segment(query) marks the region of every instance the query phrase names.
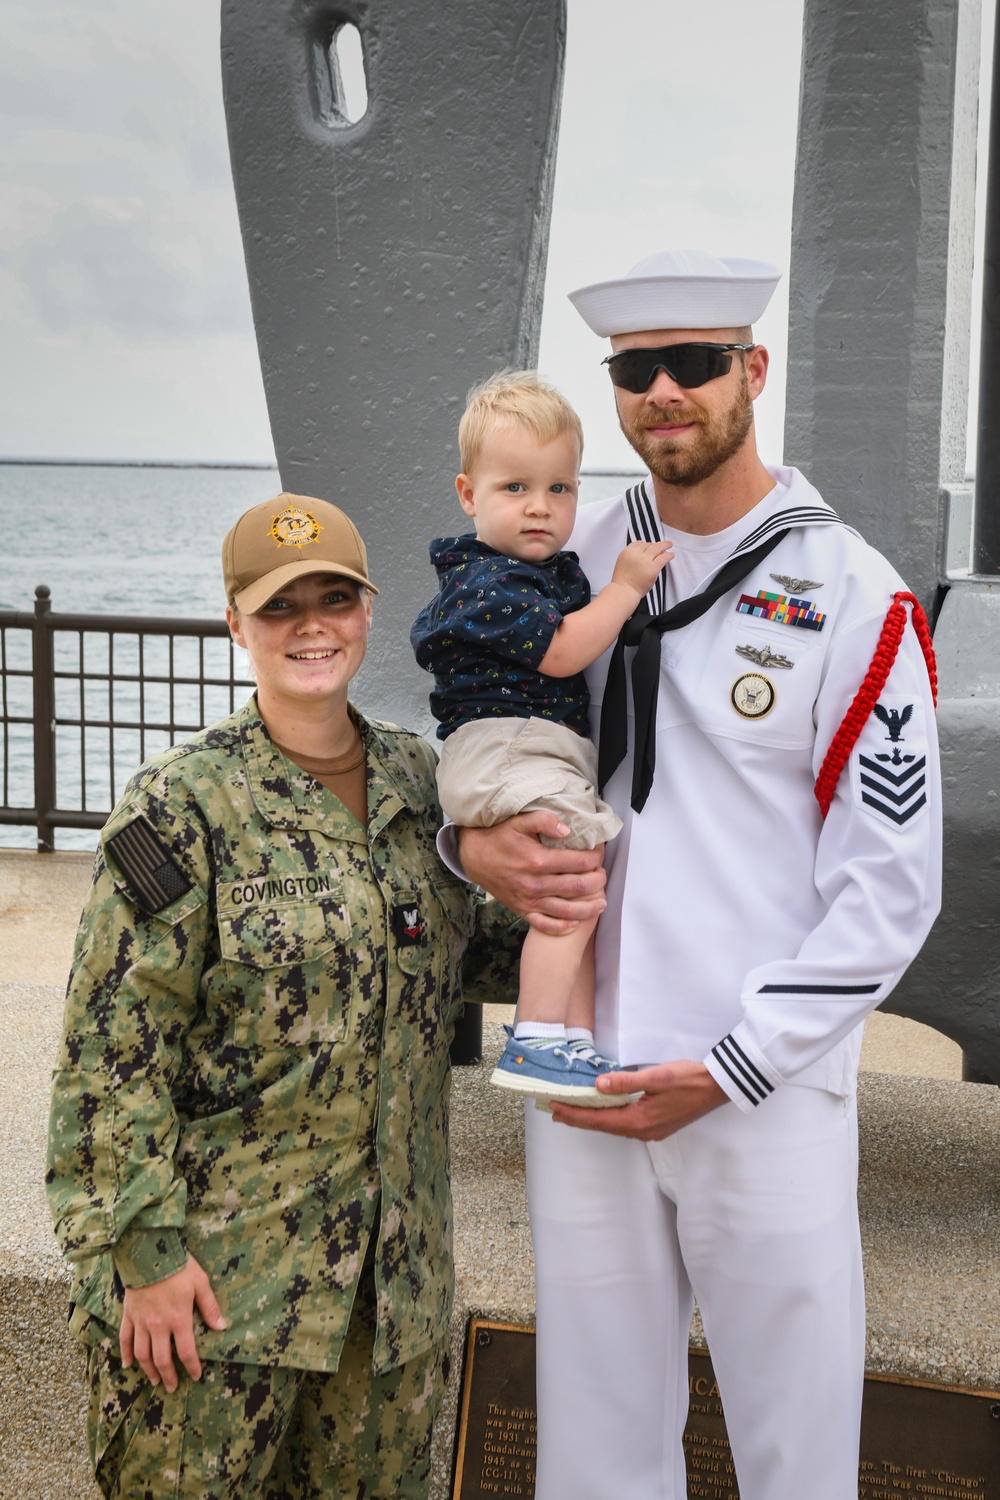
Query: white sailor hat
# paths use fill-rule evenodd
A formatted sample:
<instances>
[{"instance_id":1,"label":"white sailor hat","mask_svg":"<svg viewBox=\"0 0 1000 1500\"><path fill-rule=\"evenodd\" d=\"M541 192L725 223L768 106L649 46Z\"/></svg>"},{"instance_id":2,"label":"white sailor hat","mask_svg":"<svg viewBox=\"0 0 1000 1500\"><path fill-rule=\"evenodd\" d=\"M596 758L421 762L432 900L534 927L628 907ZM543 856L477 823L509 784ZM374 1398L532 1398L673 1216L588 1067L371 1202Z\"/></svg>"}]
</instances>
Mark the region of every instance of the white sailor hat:
<instances>
[{"instance_id":1,"label":"white sailor hat","mask_svg":"<svg viewBox=\"0 0 1000 1500\"><path fill-rule=\"evenodd\" d=\"M602 337L648 330L738 328L754 323L766 309L782 272L770 263L747 259L719 258L700 250L673 250L656 253L633 266L625 277L584 287L568 294L571 301L592 330Z\"/></svg>"}]
</instances>

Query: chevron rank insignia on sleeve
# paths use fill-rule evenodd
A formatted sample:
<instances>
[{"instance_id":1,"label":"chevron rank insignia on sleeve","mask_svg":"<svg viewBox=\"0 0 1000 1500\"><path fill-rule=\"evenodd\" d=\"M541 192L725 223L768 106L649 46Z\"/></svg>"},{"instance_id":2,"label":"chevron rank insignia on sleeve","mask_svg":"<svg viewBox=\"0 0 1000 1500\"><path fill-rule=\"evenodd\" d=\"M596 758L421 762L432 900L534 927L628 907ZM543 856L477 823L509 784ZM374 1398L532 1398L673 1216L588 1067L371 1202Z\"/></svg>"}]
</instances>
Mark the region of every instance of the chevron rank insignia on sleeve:
<instances>
[{"instance_id":1,"label":"chevron rank insignia on sleeve","mask_svg":"<svg viewBox=\"0 0 1000 1500\"><path fill-rule=\"evenodd\" d=\"M875 815L902 829L927 805L926 776L926 747L922 724L922 710L914 717L918 704L884 696L875 706L855 749L852 770L856 801Z\"/></svg>"},{"instance_id":2,"label":"chevron rank insignia on sleeve","mask_svg":"<svg viewBox=\"0 0 1000 1500\"><path fill-rule=\"evenodd\" d=\"M139 907L149 915L155 915L193 888L193 883L147 819L141 813L106 842L105 846L123 875L128 889Z\"/></svg>"}]
</instances>

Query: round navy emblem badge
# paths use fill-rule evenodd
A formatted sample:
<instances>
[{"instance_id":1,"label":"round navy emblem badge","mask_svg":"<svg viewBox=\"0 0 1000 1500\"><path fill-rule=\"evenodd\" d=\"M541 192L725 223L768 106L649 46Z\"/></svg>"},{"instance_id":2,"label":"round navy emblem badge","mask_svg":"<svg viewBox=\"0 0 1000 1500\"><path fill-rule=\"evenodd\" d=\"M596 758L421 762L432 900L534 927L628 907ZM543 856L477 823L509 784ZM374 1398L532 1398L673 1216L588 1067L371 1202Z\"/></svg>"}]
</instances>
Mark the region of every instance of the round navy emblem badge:
<instances>
[{"instance_id":1,"label":"round navy emblem badge","mask_svg":"<svg viewBox=\"0 0 1000 1500\"><path fill-rule=\"evenodd\" d=\"M734 684L731 691L731 701L733 706L742 717L753 719L763 717L773 708L776 695L773 683L761 673L751 672L742 675Z\"/></svg>"},{"instance_id":2,"label":"round navy emblem badge","mask_svg":"<svg viewBox=\"0 0 1000 1500\"><path fill-rule=\"evenodd\" d=\"M298 547L318 540L321 527L312 514L294 507L289 507L274 517L270 531L271 535L279 545L293 545Z\"/></svg>"}]
</instances>

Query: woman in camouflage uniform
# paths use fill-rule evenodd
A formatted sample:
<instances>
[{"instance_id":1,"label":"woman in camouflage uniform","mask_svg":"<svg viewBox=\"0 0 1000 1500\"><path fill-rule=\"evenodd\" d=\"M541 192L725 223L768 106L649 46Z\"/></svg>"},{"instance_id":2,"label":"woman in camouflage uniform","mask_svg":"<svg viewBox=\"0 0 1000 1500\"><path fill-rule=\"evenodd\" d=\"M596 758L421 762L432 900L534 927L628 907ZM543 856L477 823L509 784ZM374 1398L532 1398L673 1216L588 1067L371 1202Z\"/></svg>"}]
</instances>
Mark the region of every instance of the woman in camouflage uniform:
<instances>
[{"instance_id":1,"label":"woman in camouflage uniform","mask_svg":"<svg viewBox=\"0 0 1000 1500\"><path fill-rule=\"evenodd\" d=\"M254 665L258 691L244 708L194 740L153 759L136 774L104 830L76 946L51 1113L48 1189L58 1236L75 1269L70 1324L87 1348L91 1389L88 1436L96 1478L105 1496L178 1500L425 1496L431 1424L441 1396L453 1278L447 1149L448 1051L463 976L487 999L493 970L508 982L518 943L498 909L487 933L470 891L439 863L433 841L438 822L433 754L419 736L364 718L348 705L348 686L366 653L372 590L362 540L344 513L324 502L285 494L244 514L222 550L231 631Z\"/></svg>"}]
</instances>

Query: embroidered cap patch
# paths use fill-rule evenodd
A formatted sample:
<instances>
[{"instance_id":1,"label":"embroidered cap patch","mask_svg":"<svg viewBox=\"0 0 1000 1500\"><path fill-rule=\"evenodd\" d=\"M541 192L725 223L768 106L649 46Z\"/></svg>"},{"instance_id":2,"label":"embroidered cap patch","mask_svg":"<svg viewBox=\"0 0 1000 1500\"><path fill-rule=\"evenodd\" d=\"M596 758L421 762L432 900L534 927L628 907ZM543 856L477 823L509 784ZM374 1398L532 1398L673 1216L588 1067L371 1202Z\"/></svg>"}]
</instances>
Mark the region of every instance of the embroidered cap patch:
<instances>
[{"instance_id":1,"label":"embroidered cap patch","mask_svg":"<svg viewBox=\"0 0 1000 1500\"><path fill-rule=\"evenodd\" d=\"M812 602L802 598L759 590L756 596L741 595L735 612L767 620L773 623L820 631L824 626L826 614L817 610Z\"/></svg>"},{"instance_id":2,"label":"embroidered cap patch","mask_svg":"<svg viewBox=\"0 0 1000 1500\"><path fill-rule=\"evenodd\" d=\"M105 847L109 850L137 904L148 914L154 915L191 890L193 883L149 822L141 813L106 842Z\"/></svg>"},{"instance_id":3,"label":"embroidered cap patch","mask_svg":"<svg viewBox=\"0 0 1000 1500\"><path fill-rule=\"evenodd\" d=\"M273 518L270 534L279 545L293 545L300 548L305 544L318 541L322 528L311 512L305 511L295 507L288 507Z\"/></svg>"}]
</instances>

